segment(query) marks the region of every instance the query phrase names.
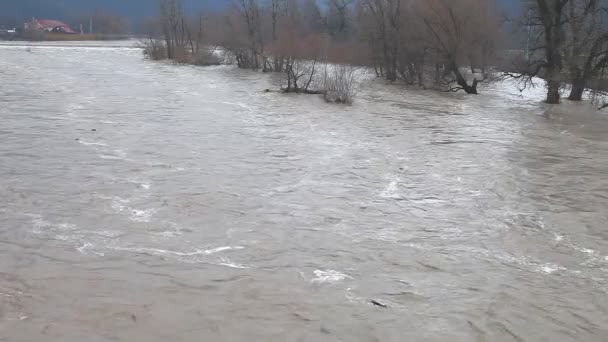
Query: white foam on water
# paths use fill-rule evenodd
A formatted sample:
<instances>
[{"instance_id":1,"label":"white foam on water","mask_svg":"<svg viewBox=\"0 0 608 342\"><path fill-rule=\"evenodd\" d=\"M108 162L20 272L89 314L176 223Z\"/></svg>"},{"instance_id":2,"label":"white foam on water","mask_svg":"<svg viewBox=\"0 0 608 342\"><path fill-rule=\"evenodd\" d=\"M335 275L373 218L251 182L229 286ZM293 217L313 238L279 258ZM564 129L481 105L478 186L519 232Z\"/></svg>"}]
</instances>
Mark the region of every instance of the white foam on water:
<instances>
[{"instance_id":1,"label":"white foam on water","mask_svg":"<svg viewBox=\"0 0 608 342\"><path fill-rule=\"evenodd\" d=\"M32 219L32 223L33 227L32 232L35 234L41 234L48 231L73 231L76 227L75 225L67 223L62 223L56 224L45 220L39 215L29 215Z\"/></svg>"},{"instance_id":2,"label":"white foam on water","mask_svg":"<svg viewBox=\"0 0 608 342\"><path fill-rule=\"evenodd\" d=\"M107 147L108 145L102 142L89 142L81 140L79 140L78 143L79 143L86 146L98 146Z\"/></svg>"},{"instance_id":3,"label":"white foam on water","mask_svg":"<svg viewBox=\"0 0 608 342\"><path fill-rule=\"evenodd\" d=\"M32 217L32 223L33 227L32 231L36 234L39 234L43 232L47 228L51 226L51 223L42 219L39 215L31 215Z\"/></svg>"},{"instance_id":4,"label":"white foam on water","mask_svg":"<svg viewBox=\"0 0 608 342\"><path fill-rule=\"evenodd\" d=\"M253 267L235 263L230 260L231 259L225 258L221 258L221 262L216 265L219 265L237 269L249 269Z\"/></svg>"},{"instance_id":5,"label":"white foam on water","mask_svg":"<svg viewBox=\"0 0 608 342\"><path fill-rule=\"evenodd\" d=\"M343 273L333 270L315 270L314 272L315 278L311 279L311 283L315 283L319 284L326 283L335 283L347 279L353 279L353 278Z\"/></svg>"},{"instance_id":6,"label":"white foam on water","mask_svg":"<svg viewBox=\"0 0 608 342\"><path fill-rule=\"evenodd\" d=\"M135 209L127 205L131 201L129 200L116 196L111 199L111 208L115 210L117 213L130 212L129 218L131 221L138 222L150 222L152 218L158 210L157 208L143 209Z\"/></svg>"},{"instance_id":7,"label":"white foam on water","mask_svg":"<svg viewBox=\"0 0 608 342\"><path fill-rule=\"evenodd\" d=\"M118 156L124 158L126 158L127 154L127 153L120 149L116 149L115 151L114 149L114 153Z\"/></svg>"},{"instance_id":8,"label":"white foam on water","mask_svg":"<svg viewBox=\"0 0 608 342\"><path fill-rule=\"evenodd\" d=\"M596 250L584 247L581 247L575 244L570 241L564 241L565 237L564 235L553 234L555 235L555 241L562 242L562 245L578 252L588 255L589 259L582 263L583 265L587 264L591 264L598 261L602 260L601 256Z\"/></svg>"},{"instance_id":9,"label":"white foam on water","mask_svg":"<svg viewBox=\"0 0 608 342\"><path fill-rule=\"evenodd\" d=\"M221 246L223 247L218 247L213 249L207 250L206 249L206 254L212 254L224 251L231 250L240 250L246 248L242 246Z\"/></svg>"},{"instance_id":10,"label":"white foam on water","mask_svg":"<svg viewBox=\"0 0 608 342\"><path fill-rule=\"evenodd\" d=\"M112 151L115 153L113 154L108 154L104 153L102 154L98 154L99 158L107 160L120 160L132 162L134 160L127 158L127 153L120 149L119 149Z\"/></svg>"},{"instance_id":11,"label":"white foam on water","mask_svg":"<svg viewBox=\"0 0 608 342\"><path fill-rule=\"evenodd\" d=\"M539 266L539 270L547 274L551 274L564 268L554 264L544 264Z\"/></svg>"},{"instance_id":12,"label":"white foam on water","mask_svg":"<svg viewBox=\"0 0 608 342\"><path fill-rule=\"evenodd\" d=\"M131 209L130 208L131 212L130 220L136 222L151 222L152 216L157 212L157 208L152 208L150 209L139 210L137 209Z\"/></svg>"},{"instance_id":13,"label":"white foam on water","mask_svg":"<svg viewBox=\"0 0 608 342\"><path fill-rule=\"evenodd\" d=\"M118 212L121 212L130 208L125 204L130 202L128 201L130 200L121 198L121 197L116 196L111 198L111 208Z\"/></svg>"},{"instance_id":14,"label":"white foam on water","mask_svg":"<svg viewBox=\"0 0 608 342\"><path fill-rule=\"evenodd\" d=\"M245 109L250 109L252 108L243 103L237 102L219 102L219 103L227 105L236 106Z\"/></svg>"},{"instance_id":15,"label":"white foam on water","mask_svg":"<svg viewBox=\"0 0 608 342\"><path fill-rule=\"evenodd\" d=\"M62 230L73 230L77 227L75 225L67 223L61 223L57 224L57 227Z\"/></svg>"},{"instance_id":16,"label":"white foam on water","mask_svg":"<svg viewBox=\"0 0 608 342\"><path fill-rule=\"evenodd\" d=\"M136 253L158 255L170 255L180 257L191 257L205 255L209 255L224 251L231 250L236 250L245 248L240 246L224 246L211 249L201 250L196 250L192 252L184 252L168 250L158 248L140 247L115 247L112 249L119 251L133 252Z\"/></svg>"},{"instance_id":17,"label":"white foam on water","mask_svg":"<svg viewBox=\"0 0 608 342\"><path fill-rule=\"evenodd\" d=\"M69 241L73 240L73 238L72 236L59 234L59 235L54 236L54 239L64 241Z\"/></svg>"},{"instance_id":18,"label":"white foam on water","mask_svg":"<svg viewBox=\"0 0 608 342\"><path fill-rule=\"evenodd\" d=\"M447 202L444 200L443 200L436 198L429 197L427 198L413 199L409 199L410 202L417 204L435 204Z\"/></svg>"},{"instance_id":19,"label":"white foam on water","mask_svg":"<svg viewBox=\"0 0 608 342\"><path fill-rule=\"evenodd\" d=\"M119 231L112 231L104 230L102 231L81 231L84 233L101 236L103 237L110 238L117 238L124 234L123 232Z\"/></svg>"},{"instance_id":20,"label":"white foam on water","mask_svg":"<svg viewBox=\"0 0 608 342\"><path fill-rule=\"evenodd\" d=\"M156 232L152 234L163 238L171 238L179 236L183 235L182 234L182 233L178 231L173 230L172 231L168 231Z\"/></svg>"},{"instance_id":21,"label":"white foam on water","mask_svg":"<svg viewBox=\"0 0 608 342\"><path fill-rule=\"evenodd\" d=\"M390 199L400 199L402 198L400 194L399 193L398 180L393 180L385 186L385 187L380 194L380 197Z\"/></svg>"},{"instance_id":22,"label":"white foam on water","mask_svg":"<svg viewBox=\"0 0 608 342\"><path fill-rule=\"evenodd\" d=\"M124 160L124 158L118 156L105 154L101 154L100 153L99 158L107 160Z\"/></svg>"},{"instance_id":23,"label":"white foam on water","mask_svg":"<svg viewBox=\"0 0 608 342\"><path fill-rule=\"evenodd\" d=\"M218 265L224 266L232 268L241 269L248 269L252 267L248 266L245 266L240 264L230 263L219 263Z\"/></svg>"},{"instance_id":24,"label":"white foam on water","mask_svg":"<svg viewBox=\"0 0 608 342\"><path fill-rule=\"evenodd\" d=\"M84 244L76 249L83 254L87 255L90 253L99 256L103 256L106 254L99 252L97 252L93 250L94 245L88 242L84 242Z\"/></svg>"},{"instance_id":25,"label":"white foam on water","mask_svg":"<svg viewBox=\"0 0 608 342\"><path fill-rule=\"evenodd\" d=\"M193 252L184 252L174 251L156 248L140 247L115 247L112 249L119 251L131 252L136 253L144 254L161 255L170 255L182 257L188 257L200 255L204 254L205 251L197 250Z\"/></svg>"}]
</instances>

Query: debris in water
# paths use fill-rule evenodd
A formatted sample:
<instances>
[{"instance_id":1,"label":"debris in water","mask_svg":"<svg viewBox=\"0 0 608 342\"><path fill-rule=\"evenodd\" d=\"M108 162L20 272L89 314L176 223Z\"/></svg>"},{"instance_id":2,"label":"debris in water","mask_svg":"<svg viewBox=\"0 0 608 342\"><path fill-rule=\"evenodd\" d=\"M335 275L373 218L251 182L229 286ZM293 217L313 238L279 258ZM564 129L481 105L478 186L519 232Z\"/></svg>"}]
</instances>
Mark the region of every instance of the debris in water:
<instances>
[{"instance_id":1,"label":"debris in water","mask_svg":"<svg viewBox=\"0 0 608 342\"><path fill-rule=\"evenodd\" d=\"M96 132L94 131L98 131L95 129L91 129L91 131Z\"/></svg>"},{"instance_id":2,"label":"debris in water","mask_svg":"<svg viewBox=\"0 0 608 342\"><path fill-rule=\"evenodd\" d=\"M372 299L371 301L370 299L370 303L376 306L378 306L384 308L388 308L388 305L384 304L381 303L377 301Z\"/></svg>"}]
</instances>

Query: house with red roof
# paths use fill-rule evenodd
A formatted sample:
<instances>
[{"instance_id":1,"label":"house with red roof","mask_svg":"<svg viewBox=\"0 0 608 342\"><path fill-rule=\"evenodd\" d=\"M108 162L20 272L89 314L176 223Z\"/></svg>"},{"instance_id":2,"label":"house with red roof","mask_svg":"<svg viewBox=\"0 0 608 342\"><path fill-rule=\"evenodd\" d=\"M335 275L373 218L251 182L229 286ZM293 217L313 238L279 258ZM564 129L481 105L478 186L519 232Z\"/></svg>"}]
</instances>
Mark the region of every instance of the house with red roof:
<instances>
[{"instance_id":1,"label":"house with red roof","mask_svg":"<svg viewBox=\"0 0 608 342\"><path fill-rule=\"evenodd\" d=\"M63 22L57 20L41 19L37 19L33 18L32 21L26 24L26 29L37 29L46 32L60 33L71 34L77 34L69 25Z\"/></svg>"}]
</instances>

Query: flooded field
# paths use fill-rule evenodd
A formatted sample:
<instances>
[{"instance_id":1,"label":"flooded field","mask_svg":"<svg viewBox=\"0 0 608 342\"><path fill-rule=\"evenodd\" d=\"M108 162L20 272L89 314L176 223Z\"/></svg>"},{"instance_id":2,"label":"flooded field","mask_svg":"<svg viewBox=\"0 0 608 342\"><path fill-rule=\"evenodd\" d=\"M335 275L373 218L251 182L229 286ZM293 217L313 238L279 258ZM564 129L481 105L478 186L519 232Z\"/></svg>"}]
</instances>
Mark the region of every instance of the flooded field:
<instances>
[{"instance_id":1,"label":"flooded field","mask_svg":"<svg viewBox=\"0 0 608 342\"><path fill-rule=\"evenodd\" d=\"M571 103L556 107L541 105L542 88L522 94L507 84L488 85L479 96L410 90L376 81L363 82L353 106L330 105L315 97L262 92L274 86L273 76L224 66L202 68L144 61L140 51L131 44L111 42L27 45L17 42L0 46L0 341L20 342L39 341L498 341L606 341L608 327L608 116Z\"/></svg>"}]
</instances>

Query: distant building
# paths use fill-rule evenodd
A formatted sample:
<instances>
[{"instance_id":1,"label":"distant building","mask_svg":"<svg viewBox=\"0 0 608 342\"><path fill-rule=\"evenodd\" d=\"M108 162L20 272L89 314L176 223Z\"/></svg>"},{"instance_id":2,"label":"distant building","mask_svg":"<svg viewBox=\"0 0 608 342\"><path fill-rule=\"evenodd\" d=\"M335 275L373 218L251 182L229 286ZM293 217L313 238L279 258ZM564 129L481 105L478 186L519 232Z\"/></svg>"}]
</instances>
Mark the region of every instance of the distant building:
<instances>
[{"instance_id":1,"label":"distant building","mask_svg":"<svg viewBox=\"0 0 608 342\"><path fill-rule=\"evenodd\" d=\"M14 40L17 34L16 29L5 29L5 28L0 26L0 40Z\"/></svg>"},{"instance_id":2,"label":"distant building","mask_svg":"<svg viewBox=\"0 0 608 342\"><path fill-rule=\"evenodd\" d=\"M39 19L34 18L30 22L25 24L25 29L30 30L34 29L39 30L46 32L60 33L71 34L77 34L77 32L75 31L67 24L57 20Z\"/></svg>"}]
</instances>

